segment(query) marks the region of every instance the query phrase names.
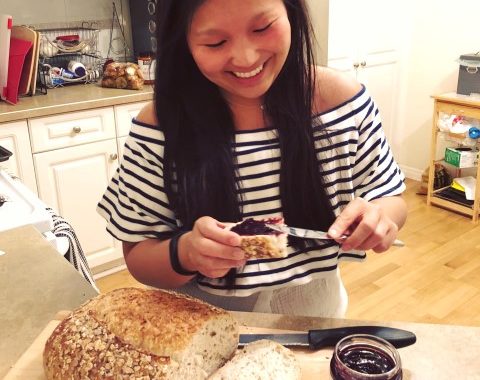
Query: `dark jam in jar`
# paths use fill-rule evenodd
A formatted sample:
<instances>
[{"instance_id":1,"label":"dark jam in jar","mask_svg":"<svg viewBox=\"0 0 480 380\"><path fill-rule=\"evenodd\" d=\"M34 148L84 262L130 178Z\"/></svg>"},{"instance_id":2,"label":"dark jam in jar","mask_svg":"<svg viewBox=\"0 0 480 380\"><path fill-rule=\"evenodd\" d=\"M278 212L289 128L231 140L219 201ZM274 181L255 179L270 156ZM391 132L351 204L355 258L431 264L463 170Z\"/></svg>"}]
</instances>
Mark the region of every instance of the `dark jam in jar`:
<instances>
[{"instance_id":1,"label":"dark jam in jar","mask_svg":"<svg viewBox=\"0 0 480 380\"><path fill-rule=\"evenodd\" d=\"M357 334L347 337L337 343L330 365L332 379L337 380L397 380L402 379L401 361L398 353L392 345L383 339L374 336Z\"/></svg>"}]
</instances>

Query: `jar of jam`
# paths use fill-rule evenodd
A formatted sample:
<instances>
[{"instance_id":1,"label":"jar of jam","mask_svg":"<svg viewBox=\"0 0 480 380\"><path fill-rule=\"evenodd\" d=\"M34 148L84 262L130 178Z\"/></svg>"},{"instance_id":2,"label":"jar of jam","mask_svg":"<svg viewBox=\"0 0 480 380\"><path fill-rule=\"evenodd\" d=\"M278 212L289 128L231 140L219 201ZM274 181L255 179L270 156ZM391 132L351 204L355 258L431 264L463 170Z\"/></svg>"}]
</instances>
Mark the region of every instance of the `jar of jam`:
<instances>
[{"instance_id":1,"label":"jar of jam","mask_svg":"<svg viewBox=\"0 0 480 380\"><path fill-rule=\"evenodd\" d=\"M137 61L139 67L142 72L144 79L144 83L147 84L153 84L155 80L155 60L152 55L151 53L141 53L138 57Z\"/></svg>"},{"instance_id":2,"label":"jar of jam","mask_svg":"<svg viewBox=\"0 0 480 380\"><path fill-rule=\"evenodd\" d=\"M330 369L332 380L398 380L402 379L402 371L401 360L398 352L393 345L381 338L372 335L360 334L356 334L345 337L336 344L330 364Z\"/></svg>"}]
</instances>

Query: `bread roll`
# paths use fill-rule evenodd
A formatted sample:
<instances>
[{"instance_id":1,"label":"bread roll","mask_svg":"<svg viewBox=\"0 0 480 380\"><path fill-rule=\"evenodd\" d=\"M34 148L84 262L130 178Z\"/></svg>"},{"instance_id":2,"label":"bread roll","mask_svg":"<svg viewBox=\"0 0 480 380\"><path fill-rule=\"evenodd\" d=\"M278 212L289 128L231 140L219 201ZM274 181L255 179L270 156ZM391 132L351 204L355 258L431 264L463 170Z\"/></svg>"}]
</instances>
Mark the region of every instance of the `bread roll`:
<instances>
[{"instance_id":1,"label":"bread roll","mask_svg":"<svg viewBox=\"0 0 480 380\"><path fill-rule=\"evenodd\" d=\"M137 64L129 62L125 63L117 62L111 62L105 65L101 82L101 87L109 87L123 89L141 90L143 88L144 80L142 72Z\"/></svg>"},{"instance_id":2,"label":"bread roll","mask_svg":"<svg viewBox=\"0 0 480 380\"><path fill-rule=\"evenodd\" d=\"M234 318L226 311L190 297L167 291L125 288L97 296L80 307L59 324L47 341L43 354L44 370L48 380L102 379L173 379L184 380L205 379L232 356L238 346L238 325Z\"/></svg>"},{"instance_id":3,"label":"bread roll","mask_svg":"<svg viewBox=\"0 0 480 380\"><path fill-rule=\"evenodd\" d=\"M237 352L233 358L211 376L209 380L288 380L297 380L301 378L301 369L293 353L287 348L271 340L260 340L249 344Z\"/></svg>"}]
</instances>

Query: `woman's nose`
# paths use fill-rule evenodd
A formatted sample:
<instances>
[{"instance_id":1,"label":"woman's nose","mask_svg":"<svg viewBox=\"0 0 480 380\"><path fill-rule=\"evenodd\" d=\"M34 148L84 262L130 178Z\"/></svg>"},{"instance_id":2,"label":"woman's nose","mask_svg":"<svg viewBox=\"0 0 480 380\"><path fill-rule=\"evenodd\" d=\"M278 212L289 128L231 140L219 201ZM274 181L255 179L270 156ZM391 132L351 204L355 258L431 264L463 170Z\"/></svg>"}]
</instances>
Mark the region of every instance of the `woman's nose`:
<instances>
[{"instance_id":1,"label":"woman's nose","mask_svg":"<svg viewBox=\"0 0 480 380\"><path fill-rule=\"evenodd\" d=\"M232 52L232 56L231 60L232 64L238 67L242 67L249 68L253 65L258 62L259 54L258 54L256 45L247 39L240 39L233 47Z\"/></svg>"}]
</instances>

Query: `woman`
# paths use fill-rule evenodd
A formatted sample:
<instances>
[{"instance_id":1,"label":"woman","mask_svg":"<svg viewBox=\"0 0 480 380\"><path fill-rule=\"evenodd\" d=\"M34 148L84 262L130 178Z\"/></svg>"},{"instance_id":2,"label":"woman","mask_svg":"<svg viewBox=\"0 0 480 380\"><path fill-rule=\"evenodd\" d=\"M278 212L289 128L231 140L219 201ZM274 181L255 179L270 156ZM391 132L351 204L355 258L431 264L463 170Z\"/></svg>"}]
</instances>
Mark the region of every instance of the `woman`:
<instances>
[{"instance_id":1,"label":"woman","mask_svg":"<svg viewBox=\"0 0 480 380\"><path fill-rule=\"evenodd\" d=\"M145 107L133 122L122 163L99 205L98 212L108 220L107 230L122 242L128 270L140 281L156 287L175 288L228 309L332 317L344 316L348 297L338 274L338 261L343 258L364 259L367 248L381 253L389 248L406 218L406 207L399 195L404 189L403 176L394 160L382 131L377 108L364 87L348 77L314 65L309 21L304 0L160 0L158 4L158 43L155 102ZM226 222L235 222L249 217L262 218L282 215L288 225L327 231L333 239L329 241L291 242L288 258L245 261L244 252L237 248L240 236L224 228ZM351 236L343 242L338 238L345 233Z\"/></svg>"}]
</instances>

